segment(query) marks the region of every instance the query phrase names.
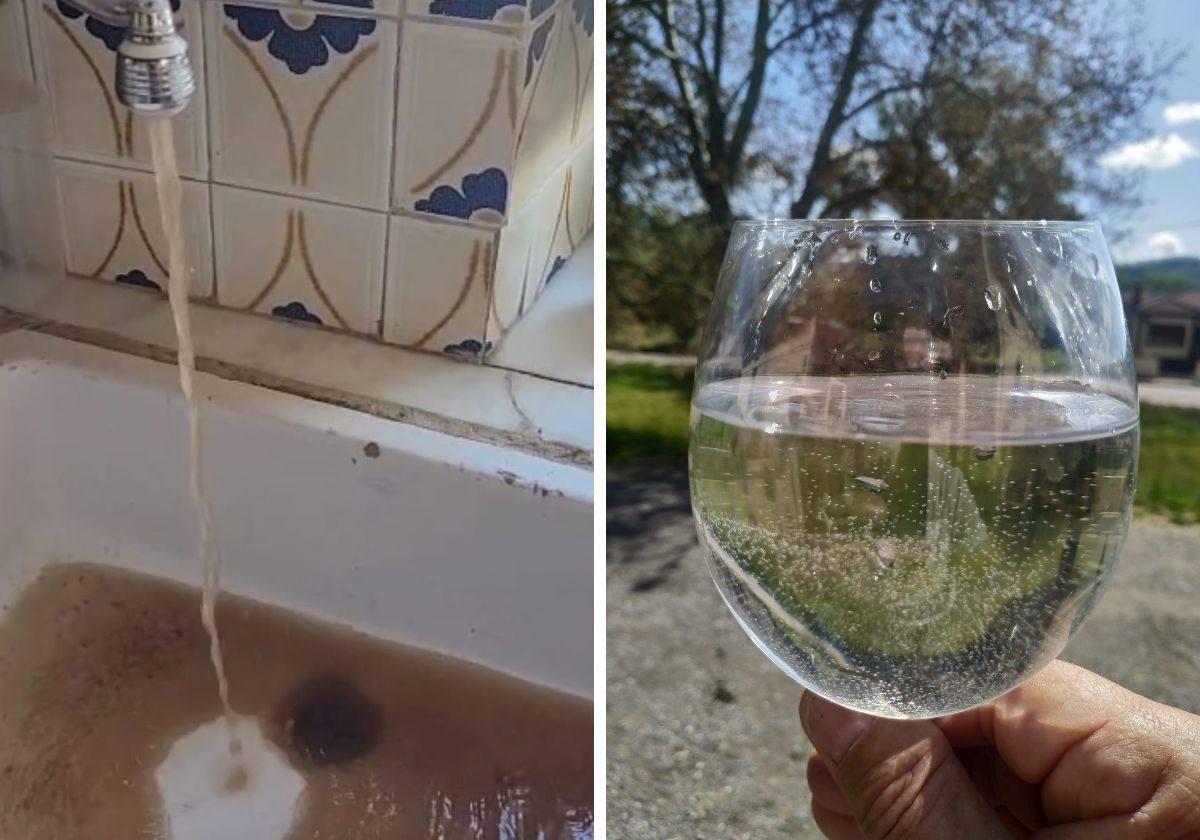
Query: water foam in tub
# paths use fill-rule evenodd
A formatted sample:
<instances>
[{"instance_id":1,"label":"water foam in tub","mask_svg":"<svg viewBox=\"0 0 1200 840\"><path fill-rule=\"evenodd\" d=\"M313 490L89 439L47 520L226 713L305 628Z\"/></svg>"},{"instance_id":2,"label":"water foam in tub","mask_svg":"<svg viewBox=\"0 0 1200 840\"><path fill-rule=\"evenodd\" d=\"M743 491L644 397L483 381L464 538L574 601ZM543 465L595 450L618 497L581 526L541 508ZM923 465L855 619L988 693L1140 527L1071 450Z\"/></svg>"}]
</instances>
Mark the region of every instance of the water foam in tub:
<instances>
[{"instance_id":1,"label":"water foam in tub","mask_svg":"<svg viewBox=\"0 0 1200 840\"><path fill-rule=\"evenodd\" d=\"M208 722L176 742L157 771L156 778L169 830L168 840L228 840L232 838L253 838L257 840L284 840L292 826L306 782L290 765L278 748L265 738L256 719L236 715L232 724L242 747L241 762L231 776L229 756L230 725L224 717Z\"/></svg>"}]
</instances>

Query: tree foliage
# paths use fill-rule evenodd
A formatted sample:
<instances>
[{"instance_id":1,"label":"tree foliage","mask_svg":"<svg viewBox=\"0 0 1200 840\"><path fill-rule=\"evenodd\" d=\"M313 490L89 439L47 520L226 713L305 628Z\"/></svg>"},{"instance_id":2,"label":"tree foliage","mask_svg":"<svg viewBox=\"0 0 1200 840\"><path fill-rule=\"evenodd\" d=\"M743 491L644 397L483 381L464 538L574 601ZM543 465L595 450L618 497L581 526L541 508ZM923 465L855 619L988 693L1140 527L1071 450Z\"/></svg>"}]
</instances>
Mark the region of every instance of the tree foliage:
<instances>
[{"instance_id":1,"label":"tree foliage","mask_svg":"<svg viewBox=\"0 0 1200 840\"><path fill-rule=\"evenodd\" d=\"M764 189L779 194L771 211L799 217L885 214L911 218L1074 218L1083 206L1129 204L1135 195L1131 179L1098 166L1100 155L1139 133L1141 112L1175 59L1167 49L1151 49L1136 37L1142 12L1134 3L1101 8L1091 0L608 0L608 245L610 259L623 267L608 282L626 284L609 295L614 318L673 324L668 345L694 342L696 320L686 321L683 289L703 302L728 228L747 209L763 213ZM637 274L634 244L662 234L672 218L690 230L691 247L710 247L717 252L670 253L656 267L682 262L679 275Z\"/></svg>"}]
</instances>

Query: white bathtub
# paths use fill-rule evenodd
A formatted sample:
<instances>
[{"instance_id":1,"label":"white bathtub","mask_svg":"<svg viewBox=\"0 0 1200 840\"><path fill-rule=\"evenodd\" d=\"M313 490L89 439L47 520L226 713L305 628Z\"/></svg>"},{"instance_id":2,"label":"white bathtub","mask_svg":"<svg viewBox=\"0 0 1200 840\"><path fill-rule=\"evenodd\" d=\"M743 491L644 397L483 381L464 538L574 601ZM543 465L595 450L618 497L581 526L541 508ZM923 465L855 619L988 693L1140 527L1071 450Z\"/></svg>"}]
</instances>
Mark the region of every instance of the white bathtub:
<instances>
[{"instance_id":1,"label":"white bathtub","mask_svg":"<svg viewBox=\"0 0 1200 840\"><path fill-rule=\"evenodd\" d=\"M475 662L531 681L589 697L592 690L592 474L590 470L232 381L200 374L207 486L227 589L391 639ZM197 584L200 579L195 524L187 490L186 420L174 366L21 329L0 334L0 600L10 603L44 563L65 560L103 562Z\"/></svg>"}]
</instances>

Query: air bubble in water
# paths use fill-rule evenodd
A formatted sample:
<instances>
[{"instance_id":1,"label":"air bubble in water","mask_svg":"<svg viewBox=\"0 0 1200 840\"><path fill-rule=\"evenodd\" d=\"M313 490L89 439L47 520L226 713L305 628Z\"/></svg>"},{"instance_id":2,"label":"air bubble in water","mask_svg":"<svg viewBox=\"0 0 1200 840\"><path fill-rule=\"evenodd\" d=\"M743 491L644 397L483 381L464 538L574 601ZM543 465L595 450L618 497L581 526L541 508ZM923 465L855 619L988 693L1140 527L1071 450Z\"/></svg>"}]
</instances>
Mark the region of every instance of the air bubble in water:
<instances>
[{"instance_id":1,"label":"air bubble in water","mask_svg":"<svg viewBox=\"0 0 1200 840\"><path fill-rule=\"evenodd\" d=\"M972 453L976 461L987 461L992 459L996 453L996 447L981 446L977 446L972 449Z\"/></svg>"},{"instance_id":2,"label":"air bubble in water","mask_svg":"<svg viewBox=\"0 0 1200 840\"><path fill-rule=\"evenodd\" d=\"M984 292L984 300L989 309L995 311L999 309L1001 300L999 290L993 286L988 286Z\"/></svg>"},{"instance_id":3,"label":"air bubble in water","mask_svg":"<svg viewBox=\"0 0 1200 840\"><path fill-rule=\"evenodd\" d=\"M869 282L869 287L872 292L877 293L881 292L882 288L881 282L877 278L872 278Z\"/></svg>"},{"instance_id":4,"label":"air bubble in water","mask_svg":"<svg viewBox=\"0 0 1200 840\"><path fill-rule=\"evenodd\" d=\"M893 233L893 241L900 241L902 237L902 233L898 230Z\"/></svg>"},{"instance_id":5,"label":"air bubble in water","mask_svg":"<svg viewBox=\"0 0 1200 840\"><path fill-rule=\"evenodd\" d=\"M876 326L881 325L883 321L883 317L880 311L876 311L873 315L873 321Z\"/></svg>"},{"instance_id":6,"label":"air bubble in water","mask_svg":"<svg viewBox=\"0 0 1200 840\"><path fill-rule=\"evenodd\" d=\"M878 259L878 250L876 245L869 245L866 251L866 255L862 261L869 265L874 265Z\"/></svg>"},{"instance_id":7,"label":"air bubble in water","mask_svg":"<svg viewBox=\"0 0 1200 840\"><path fill-rule=\"evenodd\" d=\"M949 252L950 248L950 243L943 239L939 238L936 241L937 246L943 251Z\"/></svg>"},{"instance_id":8,"label":"air bubble in water","mask_svg":"<svg viewBox=\"0 0 1200 840\"><path fill-rule=\"evenodd\" d=\"M908 246L911 236L911 231L904 233L903 238L903 244Z\"/></svg>"},{"instance_id":9,"label":"air bubble in water","mask_svg":"<svg viewBox=\"0 0 1200 840\"><path fill-rule=\"evenodd\" d=\"M878 350L871 350L868 354L868 359L872 361L878 361L881 357L881 352Z\"/></svg>"}]
</instances>

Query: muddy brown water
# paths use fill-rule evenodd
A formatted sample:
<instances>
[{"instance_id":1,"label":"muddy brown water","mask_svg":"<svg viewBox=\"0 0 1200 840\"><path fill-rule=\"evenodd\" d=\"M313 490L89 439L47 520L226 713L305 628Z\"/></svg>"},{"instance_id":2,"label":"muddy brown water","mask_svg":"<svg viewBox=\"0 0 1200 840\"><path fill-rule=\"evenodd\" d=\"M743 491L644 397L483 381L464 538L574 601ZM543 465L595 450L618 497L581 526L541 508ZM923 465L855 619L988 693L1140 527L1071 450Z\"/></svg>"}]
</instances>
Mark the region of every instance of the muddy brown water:
<instances>
[{"instance_id":1,"label":"muddy brown water","mask_svg":"<svg viewBox=\"0 0 1200 840\"><path fill-rule=\"evenodd\" d=\"M234 711L252 718L305 784L286 840L364 840L574 838L590 835L592 776L592 703L527 683L471 664L374 638L239 596L224 595L217 607ZM98 565L52 564L0 616L0 840L167 840L170 836L155 774L174 743L222 715L206 634L197 616L198 590L170 581ZM234 790L247 780L228 779Z\"/></svg>"}]
</instances>

